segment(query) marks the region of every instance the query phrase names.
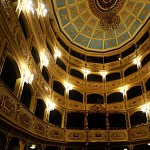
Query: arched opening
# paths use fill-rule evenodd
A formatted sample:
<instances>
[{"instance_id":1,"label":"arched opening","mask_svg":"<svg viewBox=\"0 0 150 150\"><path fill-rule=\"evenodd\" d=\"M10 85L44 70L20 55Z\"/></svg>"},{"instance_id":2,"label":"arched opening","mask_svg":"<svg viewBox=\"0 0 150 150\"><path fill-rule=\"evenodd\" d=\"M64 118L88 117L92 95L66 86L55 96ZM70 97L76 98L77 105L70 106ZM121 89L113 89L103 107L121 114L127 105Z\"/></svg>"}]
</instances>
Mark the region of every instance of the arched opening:
<instances>
[{"instance_id":1,"label":"arched opening","mask_svg":"<svg viewBox=\"0 0 150 150\"><path fill-rule=\"evenodd\" d=\"M113 92L115 93L111 93L111 94L107 96L107 104L114 103L115 102L119 102L123 101L123 94L120 92Z\"/></svg>"},{"instance_id":2,"label":"arched opening","mask_svg":"<svg viewBox=\"0 0 150 150\"><path fill-rule=\"evenodd\" d=\"M80 79L84 79L84 76L83 75L80 71L73 69L70 70L70 75L71 75Z\"/></svg>"},{"instance_id":3,"label":"arched opening","mask_svg":"<svg viewBox=\"0 0 150 150\"><path fill-rule=\"evenodd\" d=\"M89 113L88 116L88 128L91 129L105 129L106 127L106 115L103 113Z\"/></svg>"},{"instance_id":4,"label":"arched opening","mask_svg":"<svg viewBox=\"0 0 150 150\"><path fill-rule=\"evenodd\" d=\"M48 146L44 149L47 150L60 150L60 148L56 146Z\"/></svg>"},{"instance_id":5,"label":"arched opening","mask_svg":"<svg viewBox=\"0 0 150 150\"><path fill-rule=\"evenodd\" d=\"M58 58L57 57L56 63L57 65L65 71L66 71L66 65Z\"/></svg>"},{"instance_id":6,"label":"arched opening","mask_svg":"<svg viewBox=\"0 0 150 150\"><path fill-rule=\"evenodd\" d=\"M3 150L5 149L6 137L4 133L0 131L0 149Z\"/></svg>"},{"instance_id":7,"label":"arched opening","mask_svg":"<svg viewBox=\"0 0 150 150\"><path fill-rule=\"evenodd\" d=\"M26 83L24 83L23 91L22 92L20 100L25 106L29 109L32 96L31 89L30 85Z\"/></svg>"},{"instance_id":8,"label":"arched opening","mask_svg":"<svg viewBox=\"0 0 150 150\"><path fill-rule=\"evenodd\" d=\"M135 44L133 45L129 48L128 49L121 53L121 58L126 58L124 57L128 56L135 51L136 47L135 49Z\"/></svg>"},{"instance_id":9,"label":"arched opening","mask_svg":"<svg viewBox=\"0 0 150 150\"><path fill-rule=\"evenodd\" d=\"M10 141L8 148L8 150L20 150L19 140L20 139L16 138L13 137Z\"/></svg>"},{"instance_id":10,"label":"arched opening","mask_svg":"<svg viewBox=\"0 0 150 150\"><path fill-rule=\"evenodd\" d=\"M48 42L46 42L47 47L49 51L51 54L52 56L53 54L52 50Z\"/></svg>"},{"instance_id":11,"label":"arched opening","mask_svg":"<svg viewBox=\"0 0 150 150\"><path fill-rule=\"evenodd\" d=\"M146 32L137 43L137 46L140 47L146 40L147 39L149 38L149 34L150 33Z\"/></svg>"},{"instance_id":12,"label":"arched opening","mask_svg":"<svg viewBox=\"0 0 150 150\"><path fill-rule=\"evenodd\" d=\"M150 89L150 78L149 78L146 83L146 91L149 91Z\"/></svg>"},{"instance_id":13,"label":"arched opening","mask_svg":"<svg viewBox=\"0 0 150 150\"><path fill-rule=\"evenodd\" d=\"M119 113L114 113L116 114L112 113L108 115L108 117L109 125L110 129L117 129L117 128L121 129L125 129L126 127L126 123L125 114Z\"/></svg>"},{"instance_id":14,"label":"arched opening","mask_svg":"<svg viewBox=\"0 0 150 150\"><path fill-rule=\"evenodd\" d=\"M134 150L149 150L150 149L150 145L148 145L148 142L147 144L143 144L137 145L134 146Z\"/></svg>"},{"instance_id":15,"label":"arched opening","mask_svg":"<svg viewBox=\"0 0 150 150\"><path fill-rule=\"evenodd\" d=\"M114 73L112 73L107 75L106 77L106 81L110 81L114 80L121 79L120 73L118 72Z\"/></svg>"},{"instance_id":16,"label":"arched opening","mask_svg":"<svg viewBox=\"0 0 150 150\"><path fill-rule=\"evenodd\" d=\"M87 77L87 81L93 81L98 82L102 82L102 76L95 74L89 74Z\"/></svg>"},{"instance_id":17,"label":"arched opening","mask_svg":"<svg viewBox=\"0 0 150 150\"><path fill-rule=\"evenodd\" d=\"M130 75L135 72L138 71L137 66L138 65L134 65L128 68L124 71L124 75L126 78L129 74Z\"/></svg>"},{"instance_id":18,"label":"arched opening","mask_svg":"<svg viewBox=\"0 0 150 150\"><path fill-rule=\"evenodd\" d=\"M143 60L141 62L142 67L149 62L150 62L150 52L149 54L145 56Z\"/></svg>"},{"instance_id":19,"label":"arched opening","mask_svg":"<svg viewBox=\"0 0 150 150\"><path fill-rule=\"evenodd\" d=\"M40 58L37 50L35 49L37 48L32 47L31 53L37 65L40 63Z\"/></svg>"},{"instance_id":20,"label":"arched opening","mask_svg":"<svg viewBox=\"0 0 150 150\"><path fill-rule=\"evenodd\" d=\"M118 61L119 59L119 54L115 54L117 55L107 56L105 56L104 59L104 63L110 63L108 62Z\"/></svg>"},{"instance_id":21,"label":"arched opening","mask_svg":"<svg viewBox=\"0 0 150 150\"><path fill-rule=\"evenodd\" d=\"M43 100L41 99L37 99L36 109L35 112L35 116L36 116L41 119L43 120L44 116L44 113L46 106Z\"/></svg>"},{"instance_id":22,"label":"arched opening","mask_svg":"<svg viewBox=\"0 0 150 150\"><path fill-rule=\"evenodd\" d=\"M7 57L6 56L5 62L3 66L2 73L1 72L1 77L4 82L9 88L12 92L14 92L16 81L17 79L21 77L19 69L17 63L13 60Z\"/></svg>"},{"instance_id":23,"label":"arched opening","mask_svg":"<svg viewBox=\"0 0 150 150\"><path fill-rule=\"evenodd\" d=\"M69 99L74 100L79 102L83 102L83 95L79 92L75 90L70 90L69 93Z\"/></svg>"},{"instance_id":24,"label":"arched opening","mask_svg":"<svg viewBox=\"0 0 150 150\"><path fill-rule=\"evenodd\" d=\"M127 96L128 100L138 96L142 95L142 91L141 86L135 86L131 88L127 91Z\"/></svg>"},{"instance_id":25,"label":"arched opening","mask_svg":"<svg viewBox=\"0 0 150 150\"><path fill-rule=\"evenodd\" d=\"M53 124L57 126L61 127L62 119L62 115L57 109L53 109L55 110L50 111L49 119L49 123Z\"/></svg>"},{"instance_id":26,"label":"arched opening","mask_svg":"<svg viewBox=\"0 0 150 150\"><path fill-rule=\"evenodd\" d=\"M138 111L134 113L130 116L130 122L132 127L137 126L135 125L140 125L146 123L147 121L146 113L142 111Z\"/></svg>"},{"instance_id":27,"label":"arched opening","mask_svg":"<svg viewBox=\"0 0 150 150\"><path fill-rule=\"evenodd\" d=\"M54 81L53 86L53 90L58 93L62 95L63 96L64 96L65 88L62 83L58 82L59 81Z\"/></svg>"},{"instance_id":28,"label":"arched opening","mask_svg":"<svg viewBox=\"0 0 150 150\"><path fill-rule=\"evenodd\" d=\"M42 75L47 82L48 84L49 82L49 77L47 68L44 66L43 65L42 71Z\"/></svg>"},{"instance_id":29,"label":"arched opening","mask_svg":"<svg viewBox=\"0 0 150 150\"><path fill-rule=\"evenodd\" d=\"M84 127L84 114L80 112L69 112L67 115L67 128L78 129L83 129Z\"/></svg>"},{"instance_id":30,"label":"arched opening","mask_svg":"<svg viewBox=\"0 0 150 150\"><path fill-rule=\"evenodd\" d=\"M19 18L19 23L20 21L21 28L26 39L28 38L28 36L27 23L26 18L23 12L21 11Z\"/></svg>"},{"instance_id":31,"label":"arched opening","mask_svg":"<svg viewBox=\"0 0 150 150\"><path fill-rule=\"evenodd\" d=\"M90 104L96 104L94 103L103 104L104 103L103 98L103 96L98 94L90 94L88 95L87 96L87 103Z\"/></svg>"}]
</instances>

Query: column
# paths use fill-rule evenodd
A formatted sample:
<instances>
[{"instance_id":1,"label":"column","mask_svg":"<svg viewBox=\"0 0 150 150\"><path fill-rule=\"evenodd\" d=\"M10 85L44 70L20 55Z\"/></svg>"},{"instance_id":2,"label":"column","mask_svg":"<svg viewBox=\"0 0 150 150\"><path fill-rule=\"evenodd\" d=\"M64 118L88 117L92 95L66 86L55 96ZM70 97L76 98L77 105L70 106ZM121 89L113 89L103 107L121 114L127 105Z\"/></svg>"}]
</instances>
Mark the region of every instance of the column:
<instances>
[{"instance_id":1,"label":"column","mask_svg":"<svg viewBox=\"0 0 150 150\"><path fill-rule=\"evenodd\" d=\"M36 97L36 90L35 92L31 99L29 110L34 113L35 112L36 104L36 99L37 95Z\"/></svg>"},{"instance_id":2,"label":"column","mask_svg":"<svg viewBox=\"0 0 150 150\"><path fill-rule=\"evenodd\" d=\"M106 112L106 129L109 129L109 122L108 118L109 116L108 112Z\"/></svg>"},{"instance_id":3,"label":"column","mask_svg":"<svg viewBox=\"0 0 150 150\"><path fill-rule=\"evenodd\" d=\"M20 149L20 150L24 150L25 146L25 141L21 140L19 141Z\"/></svg>"},{"instance_id":4,"label":"column","mask_svg":"<svg viewBox=\"0 0 150 150\"><path fill-rule=\"evenodd\" d=\"M132 145L127 146L129 147L129 150L134 150L134 146Z\"/></svg>"},{"instance_id":5,"label":"column","mask_svg":"<svg viewBox=\"0 0 150 150\"><path fill-rule=\"evenodd\" d=\"M7 150L11 139L12 137L13 136L9 133L7 133L6 138L5 146L4 150Z\"/></svg>"},{"instance_id":6,"label":"column","mask_svg":"<svg viewBox=\"0 0 150 150\"><path fill-rule=\"evenodd\" d=\"M66 112L65 109L62 115L62 119L61 128L66 128L66 123L65 125L66 120L65 122L67 115L66 117Z\"/></svg>"},{"instance_id":7,"label":"column","mask_svg":"<svg viewBox=\"0 0 150 150\"><path fill-rule=\"evenodd\" d=\"M126 121L126 126L127 128L131 128L130 117L129 112L127 112L125 113Z\"/></svg>"}]
</instances>

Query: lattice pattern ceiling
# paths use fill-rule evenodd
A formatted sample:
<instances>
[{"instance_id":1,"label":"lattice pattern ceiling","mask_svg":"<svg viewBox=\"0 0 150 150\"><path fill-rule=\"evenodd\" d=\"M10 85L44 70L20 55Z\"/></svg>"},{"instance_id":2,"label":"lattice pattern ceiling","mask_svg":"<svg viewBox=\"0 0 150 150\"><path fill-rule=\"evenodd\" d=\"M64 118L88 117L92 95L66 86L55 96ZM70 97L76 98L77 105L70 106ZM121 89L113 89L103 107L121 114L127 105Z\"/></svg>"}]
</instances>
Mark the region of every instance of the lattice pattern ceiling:
<instances>
[{"instance_id":1,"label":"lattice pattern ceiling","mask_svg":"<svg viewBox=\"0 0 150 150\"><path fill-rule=\"evenodd\" d=\"M89 1L87 0L54 0L52 1L56 18L61 32L74 44L88 51L104 52L116 49L124 45L135 37L135 36L141 29L146 23L149 19L150 15L150 0L126 0L124 4L123 5L121 10L117 10L121 21L120 24L116 30L107 31L103 31L101 28L99 23L100 19L93 14L89 6ZM118 0L110 0L111 1L112 1L112 7L113 5Z\"/></svg>"}]
</instances>

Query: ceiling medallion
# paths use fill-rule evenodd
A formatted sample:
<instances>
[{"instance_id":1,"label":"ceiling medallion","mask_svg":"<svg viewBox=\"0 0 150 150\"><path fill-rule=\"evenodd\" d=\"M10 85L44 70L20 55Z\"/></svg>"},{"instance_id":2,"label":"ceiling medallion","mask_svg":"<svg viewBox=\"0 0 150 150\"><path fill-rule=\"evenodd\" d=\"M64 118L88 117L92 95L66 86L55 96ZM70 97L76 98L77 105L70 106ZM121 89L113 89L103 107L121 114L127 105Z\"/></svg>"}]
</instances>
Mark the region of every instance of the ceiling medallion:
<instances>
[{"instance_id":1,"label":"ceiling medallion","mask_svg":"<svg viewBox=\"0 0 150 150\"><path fill-rule=\"evenodd\" d=\"M123 6L125 2L125 0L88 0L90 9L91 11L96 17L100 19L100 20L99 24L101 28L105 31L115 30L119 25L120 23L120 18L117 14L121 9Z\"/></svg>"}]
</instances>

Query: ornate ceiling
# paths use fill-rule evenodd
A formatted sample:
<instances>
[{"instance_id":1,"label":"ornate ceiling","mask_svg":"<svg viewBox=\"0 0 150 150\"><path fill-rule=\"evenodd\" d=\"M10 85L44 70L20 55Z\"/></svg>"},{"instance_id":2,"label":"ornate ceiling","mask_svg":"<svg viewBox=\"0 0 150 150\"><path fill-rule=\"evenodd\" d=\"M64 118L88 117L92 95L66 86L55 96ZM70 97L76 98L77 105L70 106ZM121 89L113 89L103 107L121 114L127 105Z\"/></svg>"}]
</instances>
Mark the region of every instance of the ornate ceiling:
<instances>
[{"instance_id":1,"label":"ornate ceiling","mask_svg":"<svg viewBox=\"0 0 150 150\"><path fill-rule=\"evenodd\" d=\"M125 45L134 38L144 25L148 22L150 15L150 0L53 0L52 1L56 19L60 30L73 44L83 48L88 51L104 52L117 49L122 46ZM101 14L105 14L108 10L113 10L119 17L120 21L120 25L116 29L107 31L103 30L100 24ZM107 5L109 1L109 6Z\"/></svg>"}]
</instances>

